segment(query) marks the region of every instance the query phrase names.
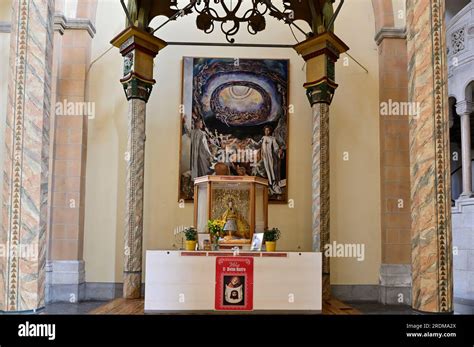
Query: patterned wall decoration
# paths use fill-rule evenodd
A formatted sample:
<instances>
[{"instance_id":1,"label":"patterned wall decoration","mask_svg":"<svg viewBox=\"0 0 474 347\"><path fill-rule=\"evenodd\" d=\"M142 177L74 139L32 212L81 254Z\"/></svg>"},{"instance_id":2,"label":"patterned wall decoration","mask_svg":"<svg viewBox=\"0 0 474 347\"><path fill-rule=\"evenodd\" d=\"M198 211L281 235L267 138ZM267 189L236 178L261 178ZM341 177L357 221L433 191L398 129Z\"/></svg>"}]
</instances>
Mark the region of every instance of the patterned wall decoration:
<instances>
[{"instance_id":1,"label":"patterned wall decoration","mask_svg":"<svg viewBox=\"0 0 474 347\"><path fill-rule=\"evenodd\" d=\"M465 48L465 28L463 27L453 32L451 36L451 41L452 53L455 54L460 52L464 50Z\"/></svg>"}]
</instances>

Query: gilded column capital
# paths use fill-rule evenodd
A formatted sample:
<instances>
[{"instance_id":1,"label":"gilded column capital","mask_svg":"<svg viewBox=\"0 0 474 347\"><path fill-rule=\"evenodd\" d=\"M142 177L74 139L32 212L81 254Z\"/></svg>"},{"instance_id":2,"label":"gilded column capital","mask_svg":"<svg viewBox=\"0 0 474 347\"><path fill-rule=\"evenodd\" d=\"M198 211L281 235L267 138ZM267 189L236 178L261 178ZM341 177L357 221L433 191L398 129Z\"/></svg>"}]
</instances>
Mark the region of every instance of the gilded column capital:
<instances>
[{"instance_id":1,"label":"gilded column capital","mask_svg":"<svg viewBox=\"0 0 474 347\"><path fill-rule=\"evenodd\" d=\"M151 93L153 86L156 82L153 77L153 73L154 59L161 49L167 46L166 42L139 28L135 27L129 27L116 36L110 43L119 48L124 59L123 78L119 81L122 83L127 99L140 99L147 102Z\"/></svg>"},{"instance_id":2,"label":"gilded column capital","mask_svg":"<svg viewBox=\"0 0 474 347\"><path fill-rule=\"evenodd\" d=\"M322 103L331 104L333 96L338 85L335 83L335 65L341 54L347 51L350 48L332 32L324 32L324 33L311 37L304 41L294 46L294 48L303 58L307 64L306 71L307 79L304 86L307 90L307 95L311 105Z\"/></svg>"}]
</instances>

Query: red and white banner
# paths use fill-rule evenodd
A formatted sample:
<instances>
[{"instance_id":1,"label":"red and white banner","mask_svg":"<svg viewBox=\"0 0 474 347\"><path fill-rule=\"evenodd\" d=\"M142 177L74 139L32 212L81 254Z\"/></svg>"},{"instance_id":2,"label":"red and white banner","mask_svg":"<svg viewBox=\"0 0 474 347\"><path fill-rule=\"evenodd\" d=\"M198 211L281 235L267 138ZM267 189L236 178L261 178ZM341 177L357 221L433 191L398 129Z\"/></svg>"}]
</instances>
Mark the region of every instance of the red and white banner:
<instances>
[{"instance_id":1,"label":"red and white banner","mask_svg":"<svg viewBox=\"0 0 474 347\"><path fill-rule=\"evenodd\" d=\"M215 299L215 310L228 311L249 311L253 310L253 287L254 281L253 277L254 273L254 261L253 257L216 257L216 276Z\"/></svg>"}]
</instances>

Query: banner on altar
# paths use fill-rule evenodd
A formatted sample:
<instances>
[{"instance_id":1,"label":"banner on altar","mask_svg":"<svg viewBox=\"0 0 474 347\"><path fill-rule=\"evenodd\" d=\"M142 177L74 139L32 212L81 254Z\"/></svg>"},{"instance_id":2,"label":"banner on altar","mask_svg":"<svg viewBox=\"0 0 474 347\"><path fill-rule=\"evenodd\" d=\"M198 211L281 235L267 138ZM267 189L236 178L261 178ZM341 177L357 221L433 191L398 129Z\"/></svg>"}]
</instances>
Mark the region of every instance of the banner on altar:
<instances>
[{"instance_id":1,"label":"banner on altar","mask_svg":"<svg viewBox=\"0 0 474 347\"><path fill-rule=\"evenodd\" d=\"M215 310L228 311L249 311L253 310L253 288L254 282L253 278L254 272L254 261L253 257L216 257L216 276L215 299Z\"/></svg>"}]
</instances>

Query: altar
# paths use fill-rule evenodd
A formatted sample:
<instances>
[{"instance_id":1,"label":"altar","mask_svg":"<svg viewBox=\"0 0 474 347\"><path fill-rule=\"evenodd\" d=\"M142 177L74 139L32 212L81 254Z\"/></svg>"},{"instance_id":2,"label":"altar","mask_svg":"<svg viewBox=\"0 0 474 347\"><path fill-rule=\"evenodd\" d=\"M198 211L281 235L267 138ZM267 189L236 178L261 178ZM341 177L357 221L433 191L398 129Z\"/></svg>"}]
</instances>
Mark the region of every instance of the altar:
<instances>
[{"instance_id":1,"label":"altar","mask_svg":"<svg viewBox=\"0 0 474 347\"><path fill-rule=\"evenodd\" d=\"M241 252L237 254L229 251L184 251L148 250L146 254L145 307L145 313L204 313L237 312L264 313L320 313L322 309L322 255L318 252Z\"/></svg>"}]
</instances>

